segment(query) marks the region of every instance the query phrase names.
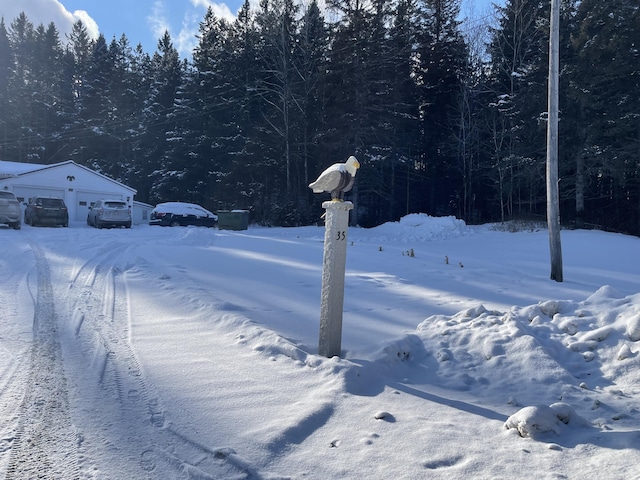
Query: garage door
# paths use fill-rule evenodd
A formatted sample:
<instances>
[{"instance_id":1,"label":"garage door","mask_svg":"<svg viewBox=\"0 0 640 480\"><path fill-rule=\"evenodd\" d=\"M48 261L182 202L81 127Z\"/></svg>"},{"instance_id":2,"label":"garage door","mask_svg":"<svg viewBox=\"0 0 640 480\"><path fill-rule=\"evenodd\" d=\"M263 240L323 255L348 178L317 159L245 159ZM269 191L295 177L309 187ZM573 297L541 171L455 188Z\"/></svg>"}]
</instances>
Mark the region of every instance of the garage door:
<instances>
[{"instance_id":1,"label":"garage door","mask_svg":"<svg viewBox=\"0 0 640 480\"><path fill-rule=\"evenodd\" d=\"M29 199L36 196L55 197L65 199L65 191L61 189L37 187L13 186L13 192L20 201L21 203L28 202Z\"/></svg>"}]
</instances>

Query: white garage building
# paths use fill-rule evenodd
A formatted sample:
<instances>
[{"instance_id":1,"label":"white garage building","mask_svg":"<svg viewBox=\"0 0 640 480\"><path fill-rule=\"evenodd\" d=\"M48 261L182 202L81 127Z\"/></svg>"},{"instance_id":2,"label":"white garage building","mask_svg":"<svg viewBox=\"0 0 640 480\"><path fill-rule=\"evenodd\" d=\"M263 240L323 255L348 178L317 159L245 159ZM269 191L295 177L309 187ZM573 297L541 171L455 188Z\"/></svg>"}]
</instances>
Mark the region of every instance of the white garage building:
<instances>
[{"instance_id":1,"label":"white garage building","mask_svg":"<svg viewBox=\"0 0 640 480\"><path fill-rule=\"evenodd\" d=\"M48 196L62 198L67 206L70 221L86 221L89 207L97 200L101 198L124 199L133 210L136 190L88 168L70 161L47 165L0 161L0 189L12 191L21 203L27 202L29 198L36 196Z\"/></svg>"}]
</instances>

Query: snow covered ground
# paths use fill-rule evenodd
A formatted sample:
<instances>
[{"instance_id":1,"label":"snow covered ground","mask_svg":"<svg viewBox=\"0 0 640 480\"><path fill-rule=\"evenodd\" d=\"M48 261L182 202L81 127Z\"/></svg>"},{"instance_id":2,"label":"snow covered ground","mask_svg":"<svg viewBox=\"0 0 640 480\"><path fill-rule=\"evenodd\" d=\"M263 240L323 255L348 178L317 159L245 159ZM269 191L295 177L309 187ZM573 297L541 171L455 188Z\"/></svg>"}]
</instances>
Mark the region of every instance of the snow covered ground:
<instances>
[{"instance_id":1,"label":"snow covered ground","mask_svg":"<svg viewBox=\"0 0 640 480\"><path fill-rule=\"evenodd\" d=\"M102 231L76 223L67 228L24 227L20 232L0 227L0 472L8 479L41 478L118 479L496 479L640 479L640 238L595 231L562 231L565 282L551 282L547 231L508 232L487 226L471 227L456 219L411 215L396 223L349 231L343 329L343 356L329 359L317 355L324 227L251 229L243 232L142 226Z\"/></svg>"}]
</instances>

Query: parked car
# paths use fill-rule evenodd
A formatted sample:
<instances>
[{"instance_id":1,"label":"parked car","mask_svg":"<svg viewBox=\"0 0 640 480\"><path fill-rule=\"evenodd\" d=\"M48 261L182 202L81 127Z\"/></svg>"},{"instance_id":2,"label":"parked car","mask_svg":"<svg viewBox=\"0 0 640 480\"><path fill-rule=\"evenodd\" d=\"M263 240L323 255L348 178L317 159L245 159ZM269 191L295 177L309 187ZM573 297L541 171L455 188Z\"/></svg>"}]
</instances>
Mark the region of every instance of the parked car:
<instances>
[{"instance_id":1,"label":"parked car","mask_svg":"<svg viewBox=\"0 0 640 480\"><path fill-rule=\"evenodd\" d=\"M199 226L214 227L218 219L217 215L196 204L177 202L168 202L159 204L151 211L149 225L172 226Z\"/></svg>"},{"instance_id":2,"label":"parked car","mask_svg":"<svg viewBox=\"0 0 640 480\"><path fill-rule=\"evenodd\" d=\"M21 228L21 209L20 204L13 193L5 190L0 190L0 224L6 224L17 230Z\"/></svg>"},{"instance_id":3,"label":"parked car","mask_svg":"<svg viewBox=\"0 0 640 480\"><path fill-rule=\"evenodd\" d=\"M69 218L68 215L68 210L62 198L48 197L32 197L26 205L24 216L24 223L30 225L35 226L47 224L60 225L64 227L68 227Z\"/></svg>"},{"instance_id":4,"label":"parked car","mask_svg":"<svg viewBox=\"0 0 640 480\"><path fill-rule=\"evenodd\" d=\"M122 227L131 228L132 220L131 209L125 201L117 199L100 199L90 206L87 218L87 224L96 228L111 227Z\"/></svg>"}]
</instances>

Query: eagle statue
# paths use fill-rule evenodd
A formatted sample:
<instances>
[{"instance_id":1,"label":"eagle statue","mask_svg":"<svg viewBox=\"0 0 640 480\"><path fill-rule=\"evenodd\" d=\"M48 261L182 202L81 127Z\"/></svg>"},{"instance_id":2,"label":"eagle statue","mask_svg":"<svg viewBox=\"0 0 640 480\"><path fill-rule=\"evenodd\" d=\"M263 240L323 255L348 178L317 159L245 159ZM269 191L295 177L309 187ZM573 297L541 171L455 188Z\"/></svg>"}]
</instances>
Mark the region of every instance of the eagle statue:
<instances>
[{"instance_id":1,"label":"eagle statue","mask_svg":"<svg viewBox=\"0 0 640 480\"><path fill-rule=\"evenodd\" d=\"M309 185L314 193L330 192L332 201L343 201L344 197L344 193L350 191L355 181L355 176L360 165L358 161L354 156L350 156L345 163L337 163L332 165L323 171L317 179Z\"/></svg>"}]
</instances>

